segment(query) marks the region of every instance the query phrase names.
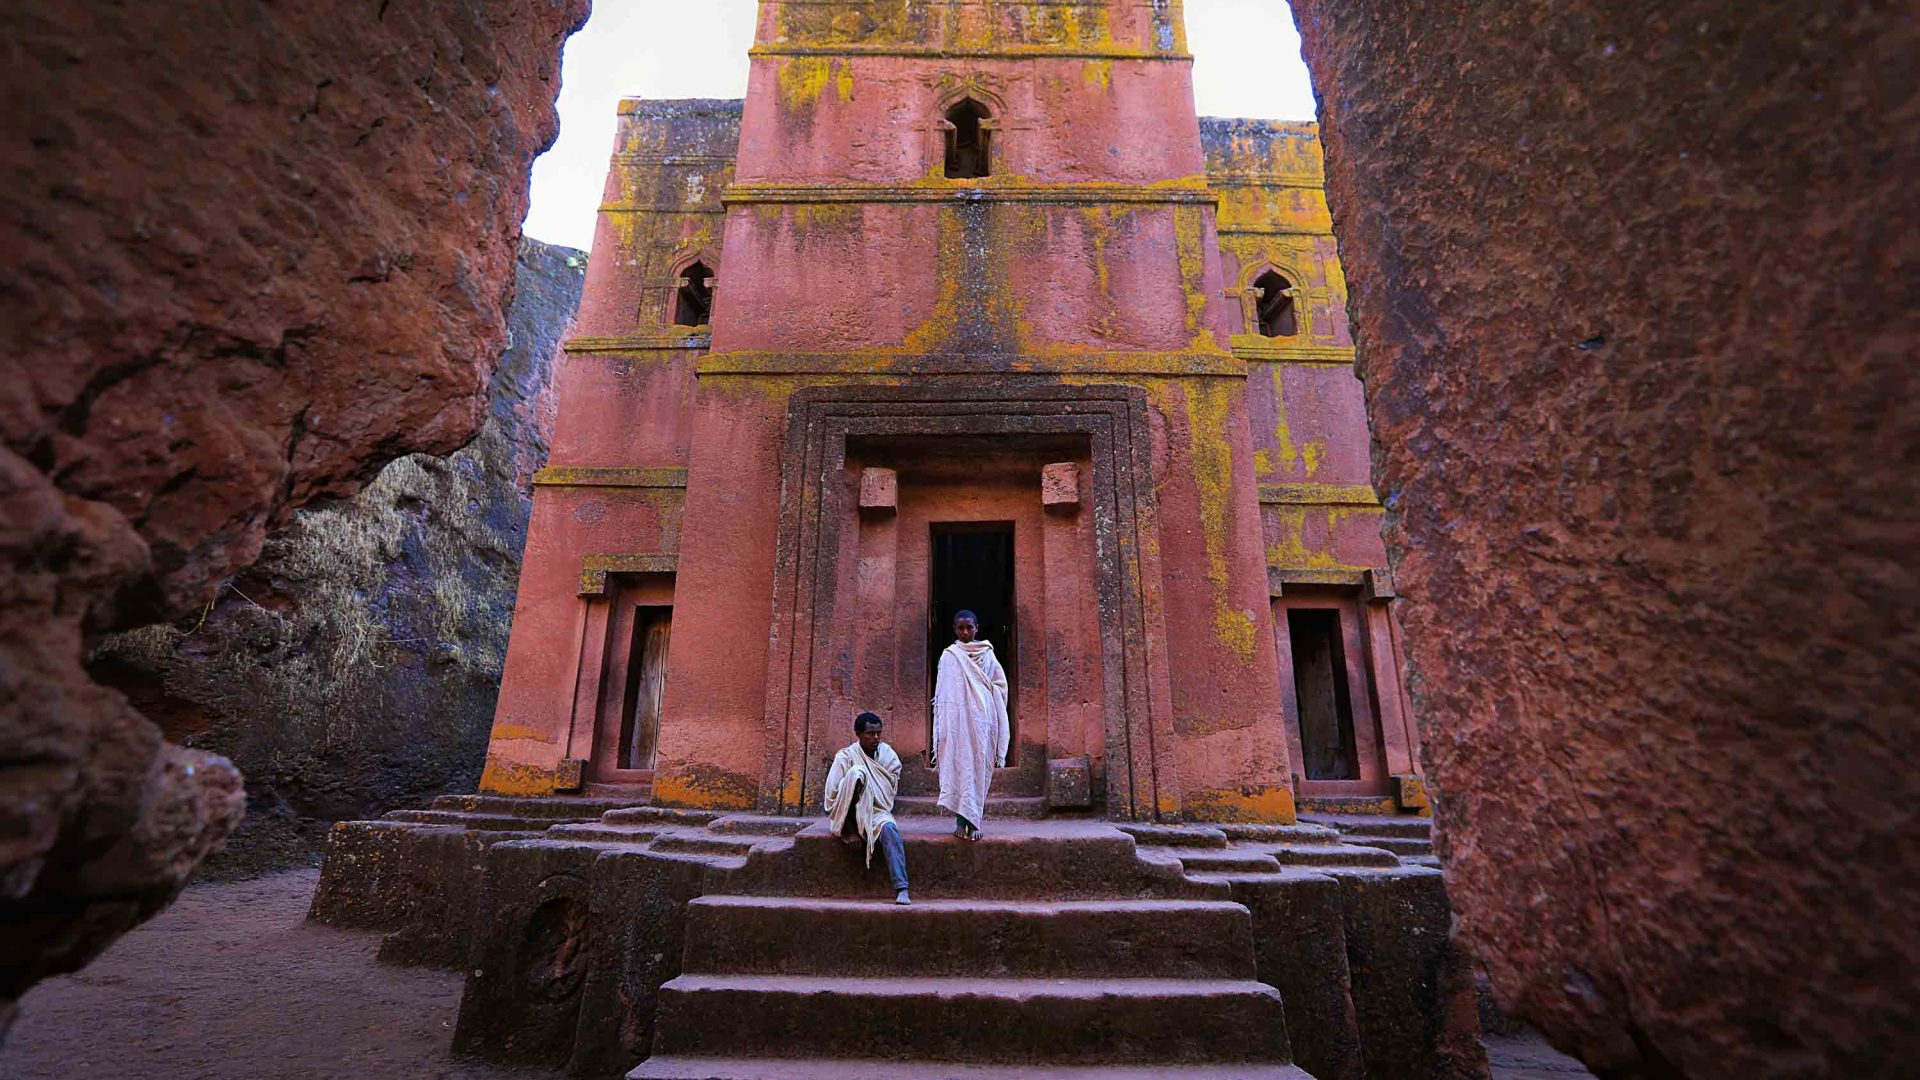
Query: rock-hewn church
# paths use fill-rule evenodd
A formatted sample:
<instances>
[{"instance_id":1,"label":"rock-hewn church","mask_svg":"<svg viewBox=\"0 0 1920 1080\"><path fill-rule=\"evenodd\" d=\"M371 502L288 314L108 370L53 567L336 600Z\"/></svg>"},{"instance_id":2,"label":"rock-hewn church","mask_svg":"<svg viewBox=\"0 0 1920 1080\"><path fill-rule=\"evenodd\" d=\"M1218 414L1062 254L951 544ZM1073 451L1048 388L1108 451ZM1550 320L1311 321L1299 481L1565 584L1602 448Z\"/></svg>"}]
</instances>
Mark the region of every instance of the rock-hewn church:
<instances>
[{"instance_id":1,"label":"rock-hewn church","mask_svg":"<svg viewBox=\"0 0 1920 1080\"><path fill-rule=\"evenodd\" d=\"M566 347L551 462L540 474L509 654L480 794L334 830L315 917L391 929L382 956L468 970L455 1049L500 1060L565 1063L576 1075L632 1078L997 1077L1007 1068L1098 1069L1103 1077L1395 1080L1484 1076L1464 961L1448 942L1449 911L1419 815L1425 808L1354 356L1313 125L1196 117L1179 0L972 0L956 3L763 0L745 101L625 101L576 332ZM1009 675L1012 751L988 801L983 843L945 836L927 763L933 667L957 610L972 609ZM917 905L904 908L821 823L823 775L860 710L876 711L905 764L899 809ZM1373 826L1298 821L1300 808L1372 811Z\"/></svg>"}]
</instances>

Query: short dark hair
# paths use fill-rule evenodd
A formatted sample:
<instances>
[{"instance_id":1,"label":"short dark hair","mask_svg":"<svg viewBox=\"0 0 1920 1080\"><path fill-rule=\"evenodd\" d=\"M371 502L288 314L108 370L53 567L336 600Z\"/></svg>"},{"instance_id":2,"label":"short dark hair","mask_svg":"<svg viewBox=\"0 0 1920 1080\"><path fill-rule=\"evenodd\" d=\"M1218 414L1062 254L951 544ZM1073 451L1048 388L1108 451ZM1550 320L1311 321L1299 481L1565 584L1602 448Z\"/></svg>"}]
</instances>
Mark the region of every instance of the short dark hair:
<instances>
[{"instance_id":1,"label":"short dark hair","mask_svg":"<svg viewBox=\"0 0 1920 1080\"><path fill-rule=\"evenodd\" d=\"M957 624L960 620L965 619L974 622L977 627L979 624L979 620L977 616L973 611L967 609L963 609L954 614L953 623Z\"/></svg>"},{"instance_id":2,"label":"short dark hair","mask_svg":"<svg viewBox=\"0 0 1920 1080\"><path fill-rule=\"evenodd\" d=\"M853 728L856 735L862 733L870 727L878 727L883 726L883 719L878 715L870 711L863 711L854 718Z\"/></svg>"}]
</instances>

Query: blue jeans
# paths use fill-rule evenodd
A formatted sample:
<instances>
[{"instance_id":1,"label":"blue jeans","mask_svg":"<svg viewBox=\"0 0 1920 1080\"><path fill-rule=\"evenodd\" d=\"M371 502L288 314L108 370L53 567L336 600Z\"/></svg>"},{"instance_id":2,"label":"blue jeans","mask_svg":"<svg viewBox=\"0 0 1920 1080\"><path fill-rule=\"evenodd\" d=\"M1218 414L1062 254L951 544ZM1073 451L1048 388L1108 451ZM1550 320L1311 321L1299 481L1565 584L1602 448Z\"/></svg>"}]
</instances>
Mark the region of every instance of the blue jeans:
<instances>
[{"instance_id":1,"label":"blue jeans","mask_svg":"<svg viewBox=\"0 0 1920 1080\"><path fill-rule=\"evenodd\" d=\"M883 824L876 845L881 854L894 890L898 892L908 890L904 843L893 822ZM856 817L850 812L843 828L843 835L855 835L857 831ZM856 786L852 797L859 798L864 784L860 783Z\"/></svg>"},{"instance_id":2,"label":"blue jeans","mask_svg":"<svg viewBox=\"0 0 1920 1080\"><path fill-rule=\"evenodd\" d=\"M904 843L894 823L888 822L883 825L876 845L884 860L893 889L897 892L908 890Z\"/></svg>"}]
</instances>

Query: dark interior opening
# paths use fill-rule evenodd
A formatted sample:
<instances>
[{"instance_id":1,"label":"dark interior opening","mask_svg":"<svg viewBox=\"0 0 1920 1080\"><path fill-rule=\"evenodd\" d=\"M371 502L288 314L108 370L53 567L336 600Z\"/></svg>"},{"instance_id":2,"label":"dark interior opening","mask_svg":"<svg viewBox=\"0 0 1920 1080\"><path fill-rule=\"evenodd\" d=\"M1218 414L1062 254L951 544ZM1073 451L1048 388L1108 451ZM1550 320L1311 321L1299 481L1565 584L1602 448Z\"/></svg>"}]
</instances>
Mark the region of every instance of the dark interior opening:
<instances>
[{"instance_id":1,"label":"dark interior opening","mask_svg":"<svg viewBox=\"0 0 1920 1080\"><path fill-rule=\"evenodd\" d=\"M953 642L952 619L959 610L972 610L979 620L978 638L992 642L995 656L1007 674L1009 689L1009 724L1015 736L1010 743L1007 765L1012 766L1017 753L1018 720L1014 703L1018 686L1014 589L1014 531L1012 522L970 522L932 524L929 576L928 697L932 696L941 653ZM928 739L931 746L931 709L928 711Z\"/></svg>"},{"instance_id":2,"label":"dark interior opening","mask_svg":"<svg viewBox=\"0 0 1920 1080\"><path fill-rule=\"evenodd\" d=\"M989 172L989 140L991 133L981 124L989 115L985 109L971 99L964 99L947 112L946 119L951 126L946 135L945 176L953 179L986 177Z\"/></svg>"},{"instance_id":3,"label":"dark interior opening","mask_svg":"<svg viewBox=\"0 0 1920 1080\"><path fill-rule=\"evenodd\" d=\"M619 768L627 769L648 769L653 767L667 675L667 661L672 615L672 607L647 605L636 607L623 697Z\"/></svg>"},{"instance_id":4,"label":"dark interior opening","mask_svg":"<svg viewBox=\"0 0 1920 1080\"><path fill-rule=\"evenodd\" d=\"M710 321L712 298L712 271L701 262L695 261L682 271L675 301L674 321L675 325L692 326L708 325Z\"/></svg>"},{"instance_id":5,"label":"dark interior opening","mask_svg":"<svg viewBox=\"0 0 1920 1080\"><path fill-rule=\"evenodd\" d=\"M1323 609L1291 609L1287 614L1305 774L1309 780L1351 780L1359 778L1351 709L1338 611Z\"/></svg>"},{"instance_id":6,"label":"dark interior opening","mask_svg":"<svg viewBox=\"0 0 1920 1080\"><path fill-rule=\"evenodd\" d=\"M1258 334L1269 337L1289 337L1298 334L1298 324L1291 283L1277 272L1270 270L1255 279L1254 286L1259 292L1257 303Z\"/></svg>"}]
</instances>

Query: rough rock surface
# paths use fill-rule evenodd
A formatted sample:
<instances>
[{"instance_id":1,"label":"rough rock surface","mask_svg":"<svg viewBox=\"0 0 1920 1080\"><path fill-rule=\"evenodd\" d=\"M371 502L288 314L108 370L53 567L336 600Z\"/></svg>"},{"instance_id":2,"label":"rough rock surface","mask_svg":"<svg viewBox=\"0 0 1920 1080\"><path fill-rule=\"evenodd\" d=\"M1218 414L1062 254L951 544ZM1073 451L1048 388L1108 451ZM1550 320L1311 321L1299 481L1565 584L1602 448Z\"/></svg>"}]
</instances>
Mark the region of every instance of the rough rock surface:
<instances>
[{"instance_id":1,"label":"rough rock surface","mask_svg":"<svg viewBox=\"0 0 1920 1080\"><path fill-rule=\"evenodd\" d=\"M205 614L113 636L95 650L90 665L96 677L120 690L172 740L226 756L247 776L247 817L202 873L229 874L315 859L331 823L421 803L431 795L475 789L491 727L529 517L532 473L545 462L552 417L551 369L581 296L585 253L523 239L508 322L511 344L492 379L487 418L472 443L446 458L421 453L394 461L353 498L300 511L267 541L260 561L227 582Z\"/></svg>"},{"instance_id":2,"label":"rough rock surface","mask_svg":"<svg viewBox=\"0 0 1920 1080\"><path fill-rule=\"evenodd\" d=\"M257 557L268 529L303 501L350 491L385 460L409 451L451 451L471 434L505 337L503 309L532 158L552 137L560 44L585 15L586 0L262 5L238 0L142 5L84 1L9 6L0 20L8 61L0 70L9 138L0 142L0 366L0 918L10 929L0 950L0 1003L49 972L71 969L165 902L241 811L240 777L225 760L165 743L157 728L82 670L88 636L200 609L219 581Z\"/></svg>"},{"instance_id":3,"label":"rough rock surface","mask_svg":"<svg viewBox=\"0 0 1920 1080\"><path fill-rule=\"evenodd\" d=\"M1920 1050L1920 925L1910 908L1920 882L1920 732L1919 417L1912 359L1920 352L1920 82L1913 76L1920 30L1903 5L1705 0L1629 5L1582 0L1407 5L1376 0L1296 0L1307 58L1323 100L1330 194L1348 275L1389 529L1453 904L1503 1003L1610 1077L1904 1076Z\"/></svg>"}]
</instances>

